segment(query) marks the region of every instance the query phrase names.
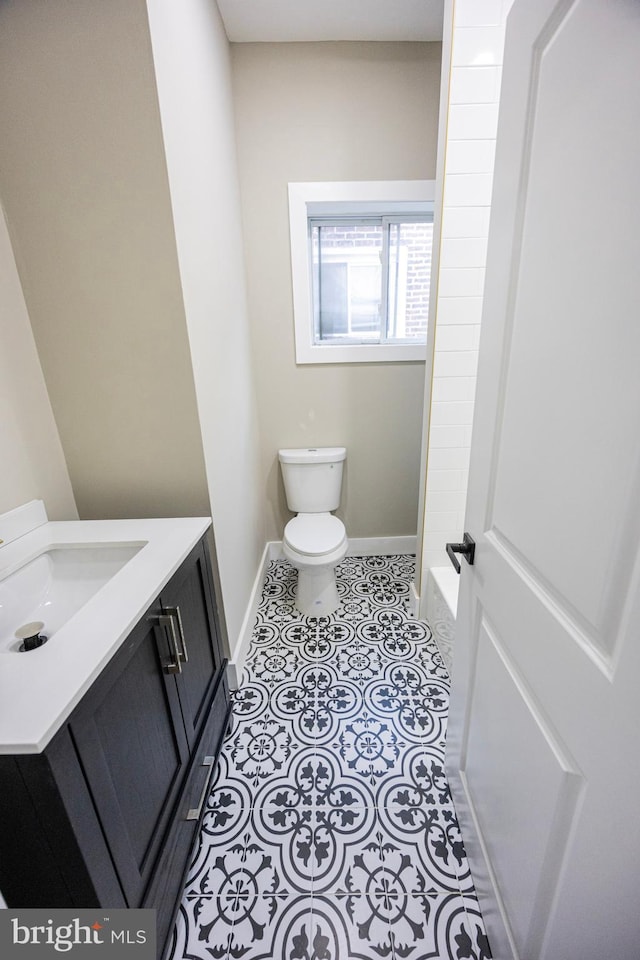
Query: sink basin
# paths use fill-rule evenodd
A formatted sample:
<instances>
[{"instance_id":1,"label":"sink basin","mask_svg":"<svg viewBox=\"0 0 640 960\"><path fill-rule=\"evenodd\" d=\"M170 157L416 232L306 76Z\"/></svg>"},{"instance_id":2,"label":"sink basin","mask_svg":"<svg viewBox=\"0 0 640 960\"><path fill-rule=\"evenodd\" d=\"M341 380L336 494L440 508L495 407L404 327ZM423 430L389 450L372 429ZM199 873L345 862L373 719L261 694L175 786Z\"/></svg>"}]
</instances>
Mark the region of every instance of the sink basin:
<instances>
[{"instance_id":1,"label":"sink basin","mask_svg":"<svg viewBox=\"0 0 640 960\"><path fill-rule=\"evenodd\" d=\"M107 543L50 545L16 569L10 570L0 581L0 652L19 652L22 642L14 637L19 628L31 621L41 621L44 625L40 631L49 639L114 576L140 551L144 543Z\"/></svg>"}]
</instances>

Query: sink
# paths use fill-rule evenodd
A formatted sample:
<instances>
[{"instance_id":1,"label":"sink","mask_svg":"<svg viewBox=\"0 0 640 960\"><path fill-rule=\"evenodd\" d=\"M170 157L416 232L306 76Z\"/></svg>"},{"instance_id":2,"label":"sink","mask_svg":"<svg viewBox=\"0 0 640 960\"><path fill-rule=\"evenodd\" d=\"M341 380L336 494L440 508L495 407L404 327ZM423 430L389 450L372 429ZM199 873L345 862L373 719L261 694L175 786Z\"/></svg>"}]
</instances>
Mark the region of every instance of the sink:
<instances>
[{"instance_id":1,"label":"sink","mask_svg":"<svg viewBox=\"0 0 640 960\"><path fill-rule=\"evenodd\" d=\"M37 499L0 514L0 756L41 752L151 606L157 612L161 592L210 527L211 518L201 517L64 520L49 521L44 503Z\"/></svg>"},{"instance_id":2,"label":"sink","mask_svg":"<svg viewBox=\"0 0 640 960\"><path fill-rule=\"evenodd\" d=\"M0 574L0 653L19 652L22 641L15 638L16 630L34 620L44 624L40 632L49 639L140 551L144 543L101 542L72 545L49 545L16 568Z\"/></svg>"}]
</instances>

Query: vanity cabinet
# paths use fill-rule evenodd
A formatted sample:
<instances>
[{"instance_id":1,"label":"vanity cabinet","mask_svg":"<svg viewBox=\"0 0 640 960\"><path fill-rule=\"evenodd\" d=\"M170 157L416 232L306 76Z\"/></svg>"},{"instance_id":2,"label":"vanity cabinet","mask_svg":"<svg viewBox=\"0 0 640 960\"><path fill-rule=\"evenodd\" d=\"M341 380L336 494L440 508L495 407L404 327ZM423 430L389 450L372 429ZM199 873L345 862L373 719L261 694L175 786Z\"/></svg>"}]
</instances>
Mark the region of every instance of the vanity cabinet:
<instances>
[{"instance_id":1,"label":"vanity cabinet","mask_svg":"<svg viewBox=\"0 0 640 960\"><path fill-rule=\"evenodd\" d=\"M149 907L157 910L159 956L170 929L183 885L189 852L201 819L201 808L230 712L224 660L221 655L209 557L205 542L201 540L132 631L42 754L0 757L0 790L2 794L2 820L0 824L0 887L10 907L60 906Z\"/></svg>"}]
</instances>

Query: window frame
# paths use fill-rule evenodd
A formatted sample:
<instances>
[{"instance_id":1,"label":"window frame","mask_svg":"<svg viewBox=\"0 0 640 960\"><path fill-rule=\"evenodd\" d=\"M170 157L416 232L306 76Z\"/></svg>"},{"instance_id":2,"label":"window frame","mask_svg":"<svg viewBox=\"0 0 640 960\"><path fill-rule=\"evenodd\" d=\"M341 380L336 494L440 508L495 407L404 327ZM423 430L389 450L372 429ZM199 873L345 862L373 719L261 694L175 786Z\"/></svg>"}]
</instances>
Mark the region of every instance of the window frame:
<instances>
[{"instance_id":1,"label":"window frame","mask_svg":"<svg viewBox=\"0 0 640 960\"><path fill-rule=\"evenodd\" d=\"M316 182L292 183L288 185L296 364L403 362L426 361L426 343L391 342L338 344L334 342L316 343L311 281L312 275L309 220L314 218L383 216L394 219L426 214L434 216L435 180L414 181Z\"/></svg>"}]
</instances>

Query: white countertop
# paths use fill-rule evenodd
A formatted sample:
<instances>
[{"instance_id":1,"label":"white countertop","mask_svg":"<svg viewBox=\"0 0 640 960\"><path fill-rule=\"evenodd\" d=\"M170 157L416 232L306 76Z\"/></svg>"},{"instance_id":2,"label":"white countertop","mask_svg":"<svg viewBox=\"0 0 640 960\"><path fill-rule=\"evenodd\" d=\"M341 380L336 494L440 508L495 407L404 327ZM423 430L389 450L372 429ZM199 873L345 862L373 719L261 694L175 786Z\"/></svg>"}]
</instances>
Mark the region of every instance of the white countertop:
<instances>
[{"instance_id":1,"label":"white countertop","mask_svg":"<svg viewBox=\"0 0 640 960\"><path fill-rule=\"evenodd\" d=\"M210 518L159 519L45 522L0 548L0 574L49 547L121 542L145 544L137 554L119 571L43 646L26 654L0 652L0 754L41 752L126 638L132 629L211 524Z\"/></svg>"}]
</instances>

